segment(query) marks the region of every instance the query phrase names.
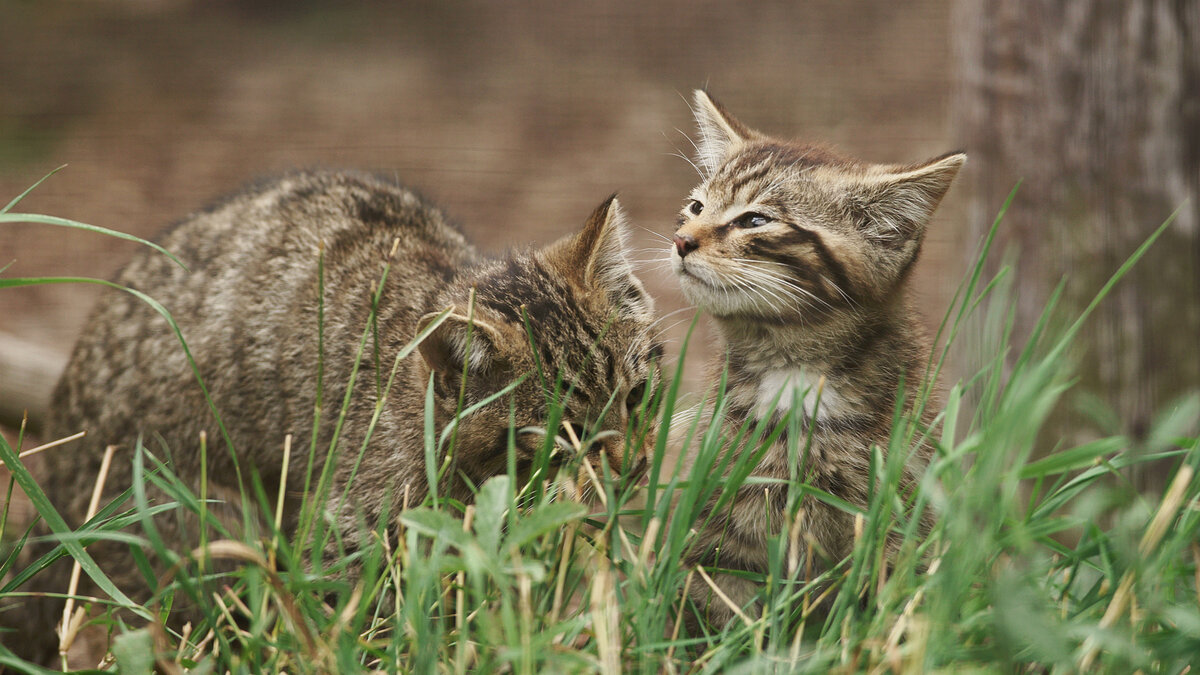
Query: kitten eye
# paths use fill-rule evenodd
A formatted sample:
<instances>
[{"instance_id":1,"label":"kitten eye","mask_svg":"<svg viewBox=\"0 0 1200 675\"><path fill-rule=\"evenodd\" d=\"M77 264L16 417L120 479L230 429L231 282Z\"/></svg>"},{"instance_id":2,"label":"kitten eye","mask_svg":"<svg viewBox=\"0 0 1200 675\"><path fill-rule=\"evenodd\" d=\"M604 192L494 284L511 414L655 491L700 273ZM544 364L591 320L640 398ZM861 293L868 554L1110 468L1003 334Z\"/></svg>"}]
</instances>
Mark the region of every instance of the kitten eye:
<instances>
[{"instance_id":1,"label":"kitten eye","mask_svg":"<svg viewBox=\"0 0 1200 675\"><path fill-rule=\"evenodd\" d=\"M742 215L733 221L733 225L740 228L752 228L765 226L772 222L772 219L760 213L750 212Z\"/></svg>"},{"instance_id":2,"label":"kitten eye","mask_svg":"<svg viewBox=\"0 0 1200 675\"><path fill-rule=\"evenodd\" d=\"M628 394L626 401L626 410L632 413L638 410L645 400L646 389L647 385L646 381L643 381L633 387Z\"/></svg>"},{"instance_id":3,"label":"kitten eye","mask_svg":"<svg viewBox=\"0 0 1200 675\"><path fill-rule=\"evenodd\" d=\"M703 211L704 205L697 200L692 199L687 207L687 210L694 215L699 215Z\"/></svg>"}]
</instances>

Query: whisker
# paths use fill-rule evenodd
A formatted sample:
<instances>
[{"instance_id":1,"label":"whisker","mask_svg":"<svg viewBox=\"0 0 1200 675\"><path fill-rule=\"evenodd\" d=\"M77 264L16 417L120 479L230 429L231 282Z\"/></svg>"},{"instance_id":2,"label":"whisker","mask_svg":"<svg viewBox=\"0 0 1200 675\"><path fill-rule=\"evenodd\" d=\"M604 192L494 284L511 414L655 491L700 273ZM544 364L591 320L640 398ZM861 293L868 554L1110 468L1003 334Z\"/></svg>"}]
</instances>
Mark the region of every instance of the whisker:
<instances>
[{"instance_id":1,"label":"whisker","mask_svg":"<svg viewBox=\"0 0 1200 675\"><path fill-rule=\"evenodd\" d=\"M749 283L749 280L739 279L735 279L736 286L743 291L760 298L767 306L788 305L784 297L780 297L777 293L768 288L764 288L760 285ZM775 302L767 298L766 293L769 293ZM738 283L746 280L747 283ZM739 270L739 272L744 272L747 270Z\"/></svg>"},{"instance_id":2,"label":"whisker","mask_svg":"<svg viewBox=\"0 0 1200 675\"><path fill-rule=\"evenodd\" d=\"M742 262L752 264L762 264L779 266L791 269L795 267L789 264L776 261L772 261L746 258L730 258L731 261Z\"/></svg>"},{"instance_id":3,"label":"whisker","mask_svg":"<svg viewBox=\"0 0 1200 675\"><path fill-rule=\"evenodd\" d=\"M684 307L663 315L653 321L649 325L649 327L652 328L657 324L666 319L677 314L687 311L694 311L694 308L688 307Z\"/></svg>"},{"instance_id":4,"label":"whisker","mask_svg":"<svg viewBox=\"0 0 1200 675\"><path fill-rule=\"evenodd\" d=\"M821 280L835 290L841 298L845 300L851 309L857 313L858 304L846 291L823 275L820 275ZM769 275L799 292L809 295L814 294L799 286L793 281L779 275L779 271L766 269L756 269L757 272ZM777 265L790 268L792 266L772 261L745 259L736 259L750 266L758 264L764 264ZM832 309L828 302L822 300L823 304Z\"/></svg>"},{"instance_id":5,"label":"whisker","mask_svg":"<svg viewBox=\"0 0 1200 675\"><path fill-rule=\"evenodd\" d=\"M845 301L855 315L858 315L859 304L840 287L834 282L821 275L822 281L832 287Z\"/></svg>"},{"instance_id":6,"label":"whisker","mask_svg":"<svg viewBox=\"0 0 1200 675\"><path fill-rule=\"evenodd\" d=\"M692 146L695 152L699 154L699 149L697 145L690 135L683 131L678 128L673 129L684 137Z\"/></svg>"},{"instance_id":7,"label":"whisker","mask_svg":"<svg viewBox=\"0 0 1200 675\"><path fill-rule=\"evenodd\" d=\"M678 157L682 159L690 165L703 180L704 175L700 168L689 158L681 152L677 151L672 153L666 153L667 155Z\"/></svg>"},{"instance_id":8,"label":"whisker","mask_svg":"<svg viewBox=\"0 0 1200 675\"><path fill-rule=\"evenodd\" d=\"M671 270L671 259L651 259L649 260L634 260L630 261L630 265L636 270L652 269L655 270Z\"/></svg>"},{"instance_id":9,"label":"whisker","mask_svg":"<svg viewBox=\"0 0 1200 675\"><path fill-rule=\"evenodd\" d=\"M671 263L671 257L658 256L656 257L640 257L627 259L632 263Z\"/></svg>"},{"instance_id":10,"label":"whisker","mask_svg":"<svg viewBox=\"0 0 1200 675\"><path fill-rule=\"evenodd\" d=\"M659 340L666 333L678 327L678 326L690 323L690 319L684 319L673 323L668 326L659 328L652 336L657 340Z\"/></svg>"},{"instance_id":11,"label":"whisker","mask_svg":"<svg viewBox=\"0 0 1200 675\"><path fill-rule=\"evenodd\" d=\"M823 305L830 310L834 309L828 302L788 279L778 276L774 273L748 266L739 269L745 276L754 278L759 282L782 292L791 297L796 297L787 291L793 291L801 297L813 300Z\"/></svg>"},{"instance_id":12,"label":"whisker","mask_svg":"<svg viewBox=\"0 0 1200 675\"><path fill-rule=\"evenodd\" d=\"M641 229L661 239L669 244L674 244L671 238L654 230L652 230L643 226L637 226Z\"/></svg>"}]
</instances>

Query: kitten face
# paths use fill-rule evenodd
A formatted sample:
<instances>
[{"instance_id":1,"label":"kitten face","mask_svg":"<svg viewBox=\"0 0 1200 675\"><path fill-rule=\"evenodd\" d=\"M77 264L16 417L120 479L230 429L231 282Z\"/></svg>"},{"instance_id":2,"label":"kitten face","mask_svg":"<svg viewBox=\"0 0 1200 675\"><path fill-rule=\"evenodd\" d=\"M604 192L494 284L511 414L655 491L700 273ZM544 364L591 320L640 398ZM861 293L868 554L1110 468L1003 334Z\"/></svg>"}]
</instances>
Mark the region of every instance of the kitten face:
<instances>
[{"instance_id":1,"label":"kitten face","mask_svg":"<svg viewBox=\"0 0 1200 675\"><path fill-rule=\"evenodd\" d=\"M610 199L593 214L582 232L541 249L497 263L472 280L476 292L469 358L465 350L467 302L421 346L427 362L439 373L438 405L451 413L456 409L464 359L468 361L464 407L480 402L522 376L526 379L510 394L486 405L462 421L456 446L470 475L504 473L512 428L519 470L527 468L549 434L558 438L553 464L588 461L599 476L603 462L616 474L634 475L644 470L655 434L653 416L642 409L646 394L658 384L657 360L663 348L652 335L653 305L625 259L625 227L616 202ZM564 423L555 429L544 429L551 400L564 400Z\"/></svg>"},{"instance_id":2,"label":"kitten face","mask_svg":"<svg viewBox=\"0 0 1200 675\"><path fill-rule=\"evenodd\" d=\"M672 265L689 300L718 316L787 322L819 318L865 304L883 303L903 281L916 258L927 221L966 157L956 153L913 167L864 164L819 147L771 139L745 127L702 92L696 92L696 112L701 131L697 158L703 179L682 206L671 253Z\"/></svg>"}]
</instances>

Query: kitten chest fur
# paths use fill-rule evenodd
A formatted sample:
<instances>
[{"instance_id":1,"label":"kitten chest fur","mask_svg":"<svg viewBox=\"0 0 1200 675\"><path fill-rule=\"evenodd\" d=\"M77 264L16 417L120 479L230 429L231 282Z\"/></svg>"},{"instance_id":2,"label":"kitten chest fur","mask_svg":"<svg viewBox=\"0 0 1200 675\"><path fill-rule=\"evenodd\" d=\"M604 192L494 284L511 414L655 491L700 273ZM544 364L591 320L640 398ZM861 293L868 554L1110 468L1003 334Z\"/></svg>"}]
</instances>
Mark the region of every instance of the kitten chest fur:
<instances>
[{"instance_id":1,"label":"kitten chest fur","mask_svg":"<svg viewBox=\"0 0 1200 675\"><path fill-rule=\"evenodd\" d=\"M826 420L832 417L843 402L834 387L827 385L823 376L818 373L801 368L781 368L767 371L761 374L757 395L757 403L756 410L759 416L767 416L779 412L784 412L794 408L802 412L806 419Z\"/></svg>"}]
</instances>

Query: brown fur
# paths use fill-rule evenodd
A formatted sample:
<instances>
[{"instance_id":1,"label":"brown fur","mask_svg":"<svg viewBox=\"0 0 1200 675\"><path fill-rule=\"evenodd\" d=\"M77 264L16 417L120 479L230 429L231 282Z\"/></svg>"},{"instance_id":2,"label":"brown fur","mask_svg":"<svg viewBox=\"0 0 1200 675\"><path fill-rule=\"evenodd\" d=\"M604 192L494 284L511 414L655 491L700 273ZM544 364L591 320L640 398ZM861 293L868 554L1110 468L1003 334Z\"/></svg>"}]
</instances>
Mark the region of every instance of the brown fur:
<instances>
[{"instance_id":1,"label":"brown fur","mask_svg":"<svg viewBox=\"0 0 1200 675\"><path fill-rule=\"evenodd\" d=\"M615 472L636 473L645 463L645 449L635 447L627 458L623 435L640 391L657 374L652 356L660 350L650 333L653 305L625 259L625 226L615 198L602 203L579 233L544 248L493 260L479 255L436 209L405 188L357 173L302 173L288 175L249 190L188 219L168 233L161 242L187 265L187 271L159 254L143 254L128 265L116 281L159 299L177 320L226 427L243 474L256 470L272 499L279 487L285 433L294 437L287 490L301 491L310 458L319 471L325 461L383 265L392 262L378 308L378 354L370 338L340 436L329 501L321 506L347 548L354 549L384 513L397 514L403 503L419 504L427 494L423 433L426 388L433 381L435 425L438 433L455 418L466 361L465 407L472 405L535 369L521 308L529 316L538 358L552 386L556 373L577 389L567 403L567 419L588 438L601 430L616 432L586 446L587 462L605 459ZM109 292L87 324L56 392L47 434L55 438L87 429L87 439L48 454L45 488L71 526L81 525L103 448L112 443L120 447L105 489L106 500L130 486L132 449L138 436L186 482L198 487L201 469L197 438L207 433L209 494L238 494L233 460L177 340L159 314L128 293ZM451 470L439 488L441 495L470 501L471 487L505 471L511 413L517 429L544 427L548 398L535 374L510 393L459 421ZM53 654L61 602L43 601L0 614L0 621L17 622L22 636L11 644L42 661ZM137 597L146 597L126 544L100 542L88 549L119 587ZM351 475L397 352L448 308L451 313L400 367L351 486ZM324 387L315 457L309 457L318 379L318 251L324 249ZM171 513L155 521L169 543L185 551L196 544L194 526ZM62 560L30 583L31 589L64 593L70 560ZM542 434L517 433L517 469L526 475ZM297 524L298 499L289 499L285 519L289 528ZM27 560L49 549L48 544L27 549ZM96 592L86 578L80 593Z\"/></svg>"},{"instance_id":2,"label":"brown fur","mask_svg":"<svg viewBox=\"0 0 1200 675\"><path fill-rule=\"evenodd\" d=\"M808 483L860 507L867 504L870 449L873 444L886 450L901 378L906 384L906 411L924 374L929 347L906 296L906 281L918 255L927 222L966 157L958 152L914 166L875 165L840 156L828 149L764 136L736 120L705 93L697 91L694 110L700 129L697 163L702 179L682 209L670 257L686 297L713 315L728 360L717 364L714 380L728 367L728 411L721 422L729 438L747 421L770 420L772 428L796 399L813 442L803 476ZM786 522L786 491L777 487L768 498L761 485L741 488L731 506L712 516L687 562L766 573L766 538ZM806 499L801 506L800 543L815 542L818 570L849 555L853 542L852 516L814 499ZM782 439L770 447L754 471L757 476L788 480L787 443ZM734 614L702 584L694 584L694 599L719 626ZM736 603L745 606L757 591L755 584L730 575L718 575L718 582ZM913 489L929 456L929 447L914 448L901 483L905 491ZM928 407L922 421L931 423L935 411ZM702 420L701 433L713 421Z\"/></svg>"}]
</instances>

